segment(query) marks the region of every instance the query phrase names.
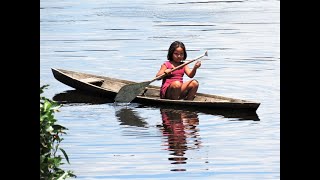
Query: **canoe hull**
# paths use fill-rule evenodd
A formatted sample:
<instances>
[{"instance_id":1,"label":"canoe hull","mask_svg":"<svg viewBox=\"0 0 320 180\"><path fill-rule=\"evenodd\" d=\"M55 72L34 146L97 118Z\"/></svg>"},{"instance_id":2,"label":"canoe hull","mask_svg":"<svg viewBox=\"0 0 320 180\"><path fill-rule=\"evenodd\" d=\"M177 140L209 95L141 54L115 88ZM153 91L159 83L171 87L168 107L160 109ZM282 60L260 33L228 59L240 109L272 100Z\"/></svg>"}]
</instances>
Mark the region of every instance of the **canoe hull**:
<instances>
[{"instance_id":1,"label":"canoe hull","mask_svg":"<svg viewBox=\"0 0 320 180\"><path fill-rule=\"evenodd\" d=\"M159 91L160 87L156 86L149 85L144 93L137 96L132 102L151 105L162 105L185 106L189 106L198 108L221 109L241 109L251 111L256 111L261 104L256 102L251 101L215 95L201 93L197 93L195 99L191 101L189 100L179 100L159 99ZM117 93L121 88L123 86L127 84L136 83L132 81L129 81L113 78L84 73L59 69L52 68L53 76L60 82L77 90L83 91L95 96L98 96L102 98L114 99Z\"/></svg>"}]
</instances>

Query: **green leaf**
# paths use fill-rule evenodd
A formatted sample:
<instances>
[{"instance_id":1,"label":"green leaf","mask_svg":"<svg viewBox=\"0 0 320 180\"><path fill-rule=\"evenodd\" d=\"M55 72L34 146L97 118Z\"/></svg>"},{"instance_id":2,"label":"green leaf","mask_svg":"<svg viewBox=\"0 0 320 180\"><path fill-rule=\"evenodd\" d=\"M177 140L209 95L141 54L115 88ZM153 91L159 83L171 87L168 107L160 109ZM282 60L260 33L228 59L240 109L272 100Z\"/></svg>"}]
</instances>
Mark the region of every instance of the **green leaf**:
<instances>
[{"instance_id":1,"label":"green leaf","mask_svg":"<svg viewBox=\"0 0 320 180\"><path fill-rule=\"evenodd\" d=\"M66 160L67 160L68 164L70 164L69 159L66 152L64 152L66 151L61 148L59 148L62 152L63 153Z\"/></svg>"},{"instance_id":2,"label":"green leaf","mask_svg":"<svg viewBox=\"0 0 320 180\"><path fill-rule=\"evenodd\" d=\"M67 128L65 128L65 127L58 124L56 124L52 126L55 130L67 130Z\"/></svg>"},{"instance_id":3,"label":"green leaf","mask_svg":"<svg viewBox=\"0 0 320 180\"><path fill-rule=\"evenodd\" d=\"M45 100L43 107L44 111L49 111L49 110L51 107L51 103L49 101Z\"/></svg>"},{"instance_id":4,"label":"green leaf","mask_svg":"<svg viewBox=\"0 0 320 180\"><path fill-rule=\"evenodd\" d=\"M41 95L44 91L44 89L45 89L50 85L47 84L40 87L40 93Z\"/></svg>"},{"instance_id":5,"label":"green leaf","mask_svg":"<svg viewBox=\"0 0 320 180\"><path fill-rule=\"evenodd\" d=\"M62 180L66 178L68 174L68 172L65 172L62 176L57 179L58 180Z\"/></svg>"}]
</instances>

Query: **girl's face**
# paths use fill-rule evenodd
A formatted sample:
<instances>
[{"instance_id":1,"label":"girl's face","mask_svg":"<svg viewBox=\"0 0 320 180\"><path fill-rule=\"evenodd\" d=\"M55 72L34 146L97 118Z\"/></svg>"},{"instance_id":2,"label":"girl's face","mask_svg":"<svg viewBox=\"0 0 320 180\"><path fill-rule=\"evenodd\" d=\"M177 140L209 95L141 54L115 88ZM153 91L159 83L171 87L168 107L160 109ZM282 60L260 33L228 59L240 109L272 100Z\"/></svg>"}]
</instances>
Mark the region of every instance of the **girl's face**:
<instances>
[{"instance_id":1,"label":"girl's face","mask_svg":"<svg viewBox=\"0 0 320 180\"><path fill-rule=\"evenodd\" d=\"M182 61L183 59L184 61L184 50L180 47L178 47L178 49L177 47L173 53L173 61L178 62Z\"/></svg>"}]
</instances>

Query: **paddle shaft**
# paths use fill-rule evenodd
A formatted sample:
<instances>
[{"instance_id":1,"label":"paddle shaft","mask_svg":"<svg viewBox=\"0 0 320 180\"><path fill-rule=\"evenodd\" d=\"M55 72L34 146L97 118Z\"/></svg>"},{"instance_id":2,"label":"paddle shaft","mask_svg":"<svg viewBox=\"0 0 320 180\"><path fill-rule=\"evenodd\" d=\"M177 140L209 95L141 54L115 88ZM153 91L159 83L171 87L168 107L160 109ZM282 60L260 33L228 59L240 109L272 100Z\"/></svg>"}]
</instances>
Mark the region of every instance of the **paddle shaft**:
<instances>
[{"instance_id":1,"label":"paddle shaft","mask_svg":"<svg viewBox=\"0 0 320 180\"><path fill-rule=\"evenodd\" d=\"M190 60L172 69L171 72L175 71L181 68L182 67L183 67L203 57L208 55L207 50L204 54L199 56L192 60ZM163 74L158 76L149 82L152 83L154 81L159 80L168 75L166 74L168 73L163 73Z\"/></svg>"}]
</instances>

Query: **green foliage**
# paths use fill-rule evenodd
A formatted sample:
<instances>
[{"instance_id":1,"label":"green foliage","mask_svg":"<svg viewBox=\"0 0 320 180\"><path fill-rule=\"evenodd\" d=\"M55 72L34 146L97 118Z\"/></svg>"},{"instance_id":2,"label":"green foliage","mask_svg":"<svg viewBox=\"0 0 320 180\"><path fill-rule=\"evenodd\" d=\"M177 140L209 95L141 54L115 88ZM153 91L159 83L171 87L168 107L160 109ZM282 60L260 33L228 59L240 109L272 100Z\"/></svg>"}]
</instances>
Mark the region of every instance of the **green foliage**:
<instances>
[{"instance_id":1,"label":"green foliage","mask_svg":"<svg viewBox=\"0 0 320 180\"><path fill-rule=\"evenodd\" d=\"M49 85L45 85L40 87L40 180L60 180L65 179L68 177L76 177L72 171L65 171L59 167L64 164L62 161L63 157L57 153L58 149L62 152L66 161L70 164L68 156L66 152L61 148L59 146L62 140L61 135L67 133L64 131L68 130L68 129L56 123L57 120L54 117L54 113L58 111L61 106L56 102L45 97L41 95L44 91Z\"/></svg>"}]
</instances>

